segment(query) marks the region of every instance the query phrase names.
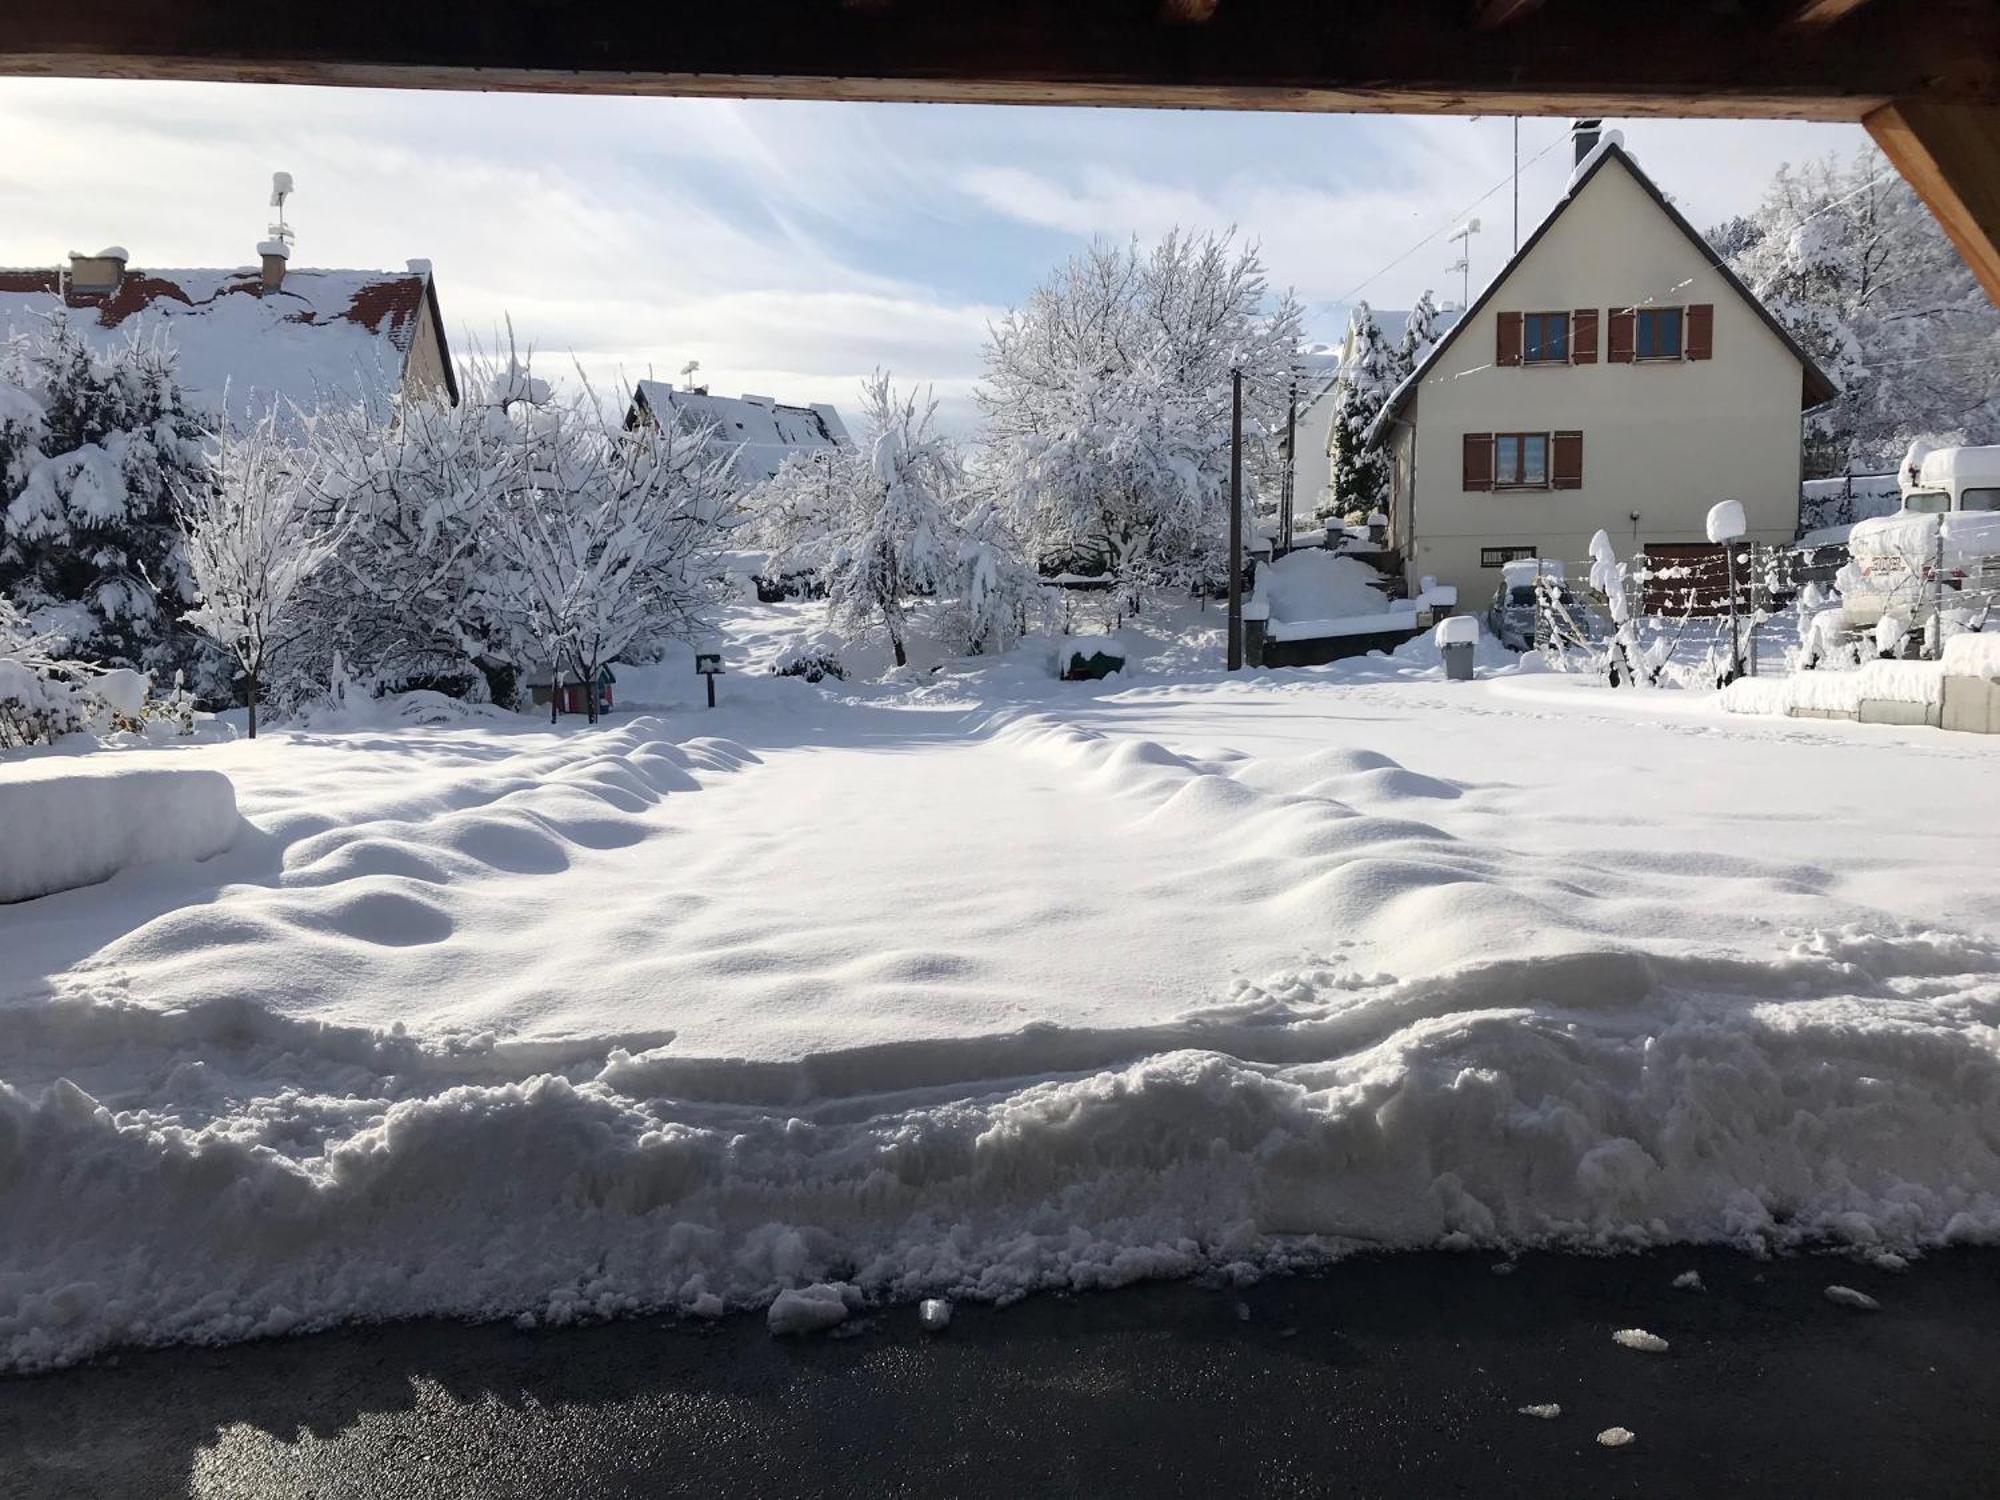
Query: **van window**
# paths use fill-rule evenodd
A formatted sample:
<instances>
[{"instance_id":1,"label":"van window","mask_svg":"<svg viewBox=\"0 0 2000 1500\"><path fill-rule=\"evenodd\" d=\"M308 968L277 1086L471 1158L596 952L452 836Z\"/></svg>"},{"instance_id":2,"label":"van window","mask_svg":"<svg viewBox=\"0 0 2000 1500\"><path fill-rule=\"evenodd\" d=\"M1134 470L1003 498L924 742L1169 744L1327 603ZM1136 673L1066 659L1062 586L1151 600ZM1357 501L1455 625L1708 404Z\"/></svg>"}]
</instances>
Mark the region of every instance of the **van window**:
<instances>
[{"instance_id":1,"label":"van window","mask_svg":"<svg viewBox=\"0 0 2000 1500\"><path fill-rule=\"evenodd\" d=\"M1942 491L1920 490L1911 492L1904 497L1903 510L1912 513L1937 514L1947 512L1950 507L1950 496Z\"/></svg>"},{"instance_id":2,"label":"van window","mask_svg":"<svg viewBox=\"0 0 2000 1500\"><path fill-rule=\"evenodd\" d=\"M1993 512L2000 511L2000 487L1983 487L1981 488L1968 488L1962 492L1959 508L1963 511L1972 512Z\"/></svg>"}]
</instances>

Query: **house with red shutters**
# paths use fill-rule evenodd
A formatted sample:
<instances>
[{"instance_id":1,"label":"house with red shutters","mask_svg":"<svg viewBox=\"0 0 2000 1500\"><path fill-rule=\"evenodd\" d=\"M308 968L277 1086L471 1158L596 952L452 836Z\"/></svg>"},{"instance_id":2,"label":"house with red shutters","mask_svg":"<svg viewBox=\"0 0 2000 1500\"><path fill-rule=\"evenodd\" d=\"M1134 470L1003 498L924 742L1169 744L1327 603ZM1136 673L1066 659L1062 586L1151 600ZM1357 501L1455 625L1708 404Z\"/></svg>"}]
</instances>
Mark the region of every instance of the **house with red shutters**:
<instances>
[{"instance_id":1,"label":"house with red shutters","mask_svg":"<svg viewBox=\"0 0 2000 1500\"><path fill-rule=\"evenodd\" d=\"M1462 605L1474 609L1493 596L1506 562L1534 556L1580 564L1596 531L1606 530L1618 551L1677 565L1705 557L1707 510L1720 499L1742 502L1753 541L1785 542L1796 534L1801 488L1802 412L1834 397L1837 389L1639 167L1614 133L1599 141L1592 122L1581 122L1568 191L1501 271L1391 396L1367 436L1390 455L1389 543L1414 591L1423 576L1457 587Z\"/></svg>"}]
</instances>

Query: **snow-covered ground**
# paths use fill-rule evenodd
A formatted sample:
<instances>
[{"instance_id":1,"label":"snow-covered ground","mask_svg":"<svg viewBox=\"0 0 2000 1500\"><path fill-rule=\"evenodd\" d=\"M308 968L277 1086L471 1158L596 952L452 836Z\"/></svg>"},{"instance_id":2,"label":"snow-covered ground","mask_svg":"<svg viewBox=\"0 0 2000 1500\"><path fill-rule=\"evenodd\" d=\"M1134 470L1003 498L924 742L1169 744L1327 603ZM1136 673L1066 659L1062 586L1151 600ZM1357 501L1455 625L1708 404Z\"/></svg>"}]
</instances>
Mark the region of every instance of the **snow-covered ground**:
<instances>
[{"instance_id":1,"label":"snow-covered ground","mask_svg":"<svg viewBox=\"0 0 2000 1500\"><path fill-rule=\"evenodd\" d=\"M1620 1245L1685 1238L1771 1247L1824 1238L1879 1252L2000 1236L2000 916L1992 897L2000 741L1921 730L1725 716L1712 693L1612 691L1584 678L1504 668L1471 685L1443 683L1426 639L1401 658L1229 678L1184 639L1110 683L1056 683L1037 652L874 684L771 679L753 669L820 614L812 605L739 608L717 711L684 661L620 672L621 712L599 729L496 716L105 751L91 763L222 771L249 826L220 857L129 870L108 883L0 910L0 1364L36 1368L130 1340L239 1337L359 1318L443 1312L561 1320L645 1308L757 1307L794 1288L828 1315L881 1298L987 1297L1210 1268L1241 1276L1366 1245Z\"/></svg>"}]
</instances>

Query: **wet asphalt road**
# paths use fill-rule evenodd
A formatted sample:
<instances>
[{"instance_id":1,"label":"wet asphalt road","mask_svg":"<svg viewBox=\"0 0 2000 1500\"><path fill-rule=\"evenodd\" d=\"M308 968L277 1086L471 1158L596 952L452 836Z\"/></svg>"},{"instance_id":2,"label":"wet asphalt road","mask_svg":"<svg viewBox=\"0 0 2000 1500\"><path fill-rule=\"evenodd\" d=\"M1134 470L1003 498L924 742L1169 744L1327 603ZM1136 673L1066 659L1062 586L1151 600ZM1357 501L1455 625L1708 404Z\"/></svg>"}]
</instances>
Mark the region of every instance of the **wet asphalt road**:
<instances>
[{"instance_id":1,"label":"wet asphalt road","mask_svg":"<svg viewBox=\"0 0 2000 1500\"><path fill-rule=\"evenodd\" d=\"M913 1308L893 1309L840 1338L773 1340L755 1317L696 1327L653 1318L565 1331L415 1322L216 1350L153 1350L50 1376L0 1382L0 1494L9 1497L481 1497L675 1495L1022 1495L1026 1494L2000 1496L2000 1251L1959 1251L1894 1274L1823 1256L1761 1262L1718 1251L1591 1259L1533 1256L1499 1276L1484 1257L1425 1255L1351 1261L1324 1274L1236 1290L1179 1283L1030 1301L1005 1310L962 1305L943 1337L922 1335ZM1671 1340L1664 1355L1621 1349L1610 1332L1638 1324ZM1830 1282L1879 1297L1880 1312L1853 1312L1824 1298ZM1617 1424L1638 1434L1626 1448L1600 1448L1594 1435ZM1555 1421L1517 1414L1523 1403L1561 1403ZM1669 1286L1688 1267L1702 1271L1705 1293Z\"/></svg>"}]
</instances>

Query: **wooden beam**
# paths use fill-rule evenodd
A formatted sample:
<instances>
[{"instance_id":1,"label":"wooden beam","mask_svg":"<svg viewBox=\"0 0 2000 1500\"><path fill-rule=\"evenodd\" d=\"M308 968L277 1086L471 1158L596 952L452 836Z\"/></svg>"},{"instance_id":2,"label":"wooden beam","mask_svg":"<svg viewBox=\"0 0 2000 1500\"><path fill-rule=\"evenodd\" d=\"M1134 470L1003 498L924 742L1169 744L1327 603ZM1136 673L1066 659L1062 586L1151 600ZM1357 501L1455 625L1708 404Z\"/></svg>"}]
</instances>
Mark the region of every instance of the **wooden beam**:
<instances>
[{"instance_id":1,"label":"wooden beam","mask_svg":"<svg viewBox=\"0 0 2000 1500\"><path fill-rule=\"evenodd\" d=\"M1991 298L2000 305L2000 106L1943 104L1917 99L1895 101L1868 114L1862 121L1872 138L1925 202Z\"/></svg>"},{"instance_id":2,"label":"wooden beam","mask_svg":"<svg viewBox=\"0 0 2000 1500\"><path fill-rule=\"evenodd\" d=\"M1855 119L1891 97L2000 103L2000 8L1986 0L1908 0L1860 7L1804 44L1790 21L1804 0L1570 0L1560 5L1517 0L869 0L355 0L245 8L244 0L57 0L16 6L0 33L0 74L204 79L400 87L1253 109L1630 115L1669 114Z\"/></svg>"},{"instance_id":3,"label":"wooden beam","mask_svg":"<svg viewBox=\"0 0 2000 1500\"><path fill-rule=\"evenodd\" d=\"M1791 20L1793 26L1808 30L1832 25L1840 21L1866 2L1866 0L1804 0Z\"/></svg>"}]
</instances>

